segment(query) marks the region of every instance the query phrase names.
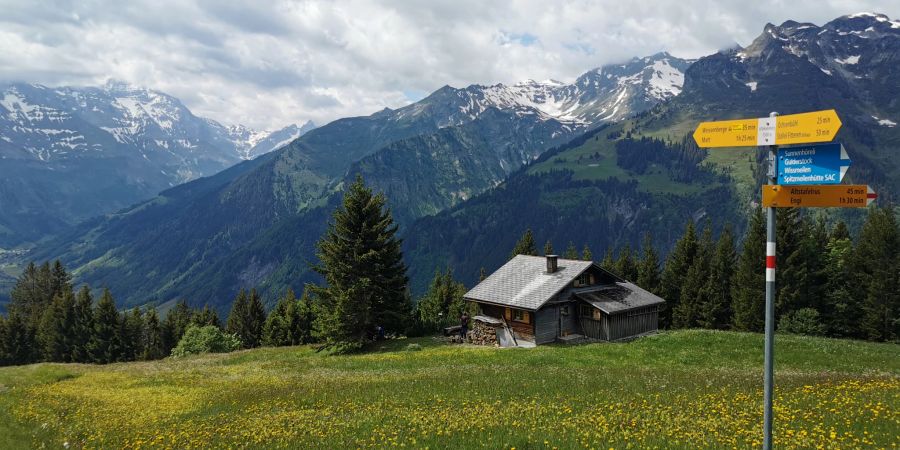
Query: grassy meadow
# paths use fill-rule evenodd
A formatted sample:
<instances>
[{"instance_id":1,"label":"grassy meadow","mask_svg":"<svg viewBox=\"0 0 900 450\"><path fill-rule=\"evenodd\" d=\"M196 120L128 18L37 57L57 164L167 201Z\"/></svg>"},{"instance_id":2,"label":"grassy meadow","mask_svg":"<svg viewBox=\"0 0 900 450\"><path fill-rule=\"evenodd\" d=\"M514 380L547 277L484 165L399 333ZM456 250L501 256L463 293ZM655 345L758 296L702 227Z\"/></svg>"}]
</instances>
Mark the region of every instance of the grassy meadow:
<instances>
[{"instance_id":1,"label":"grassy meadow","mask_svg":"<svg viewBox=\"0 0 900 450\"><path fill-rule=\"evenodd\" d=\"M324 448L600 448L745 448L761 446L762 335L706 331L678 331L643 338L630 343L540 347L535 349L499 349L445 344L435 337L390 341L369 353L351 356L326 356L309 347L268 348L234 353L101 366L52 364L0 368L0 448ZM775 437L778 448L896 448L900 442L900 345L779 335L776 343L777 376Z\"/></svg>"}]
</instances>

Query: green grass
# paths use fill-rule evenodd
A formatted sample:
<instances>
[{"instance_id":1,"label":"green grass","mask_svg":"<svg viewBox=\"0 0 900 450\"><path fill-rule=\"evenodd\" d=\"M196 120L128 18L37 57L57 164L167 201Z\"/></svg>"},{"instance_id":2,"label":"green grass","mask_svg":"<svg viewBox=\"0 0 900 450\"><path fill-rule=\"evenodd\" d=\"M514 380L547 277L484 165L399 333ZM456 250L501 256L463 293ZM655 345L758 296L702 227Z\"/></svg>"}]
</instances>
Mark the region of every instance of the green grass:
<instances>
[{"instance_id":1,"label":"green grass","mask_svg":"<svg viewBox=\"0 0 900 450\"><path fill-rule=\"evenodd\" d=\"M675 181L670 177L666 168L652 163L644 174L637 174L624 169L618 166L614 140L607 139L606 135L600 134L597 139L590 139L584 145L564 152L529 168L529 173L536 174L545 173L555 169L571 170L575 180L603 180L609 178L616 178L622 181L636 180L639 184L638 189L644 192L658 194L669 193L677 195L689 195L701 193L714 186L695 183L684 183ZM595 157L599 153L599 158Z\"/></svg>"},{"instance_id":2,"label":"green grass","mask_svg":"<svg viewBox=\"0 0 900 450\"><path fill-rule=\"evenodd\" d=\"M761 335L705 331L679 331L643 338L631 343L508 349L447 345L432 337L388 342L368 353L350 356L325 356L308 347L266 349L154 362L98 366L47 364L0 369L0 448L80 446L111 448L169 447L174 448L242 447L339 448L403 446L417 448L619 448L747 448L760 444L762 341ZM776 440L783 448L895 447L900 431L900 345L779 335L776 348L777 364ZM410 342L420 344L420 351L405 351Z\"/></svg>"}]
</instances>

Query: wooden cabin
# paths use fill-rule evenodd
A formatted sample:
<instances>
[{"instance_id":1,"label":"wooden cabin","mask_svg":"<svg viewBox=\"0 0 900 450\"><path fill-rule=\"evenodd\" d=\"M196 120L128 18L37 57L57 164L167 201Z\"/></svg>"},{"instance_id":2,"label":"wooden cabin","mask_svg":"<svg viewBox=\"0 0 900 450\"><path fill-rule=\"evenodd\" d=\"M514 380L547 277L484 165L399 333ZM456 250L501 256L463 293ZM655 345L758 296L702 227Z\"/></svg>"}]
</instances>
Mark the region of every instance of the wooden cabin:
<instances>
[{"instance_id":1,"label":"wooden cabin","mask_svg":"<svg viewBox=\"0 0 900 450\"><path fill-rule=\"evenodd\" d=\"M614 341L632 338L657 331L659 310L664 300L602 268L592 261L562 259L552 254L545 257L518 255L465 294L465 300L477 304L479 315L473 318L475 322L491 323L500 338L501 333L511 335L516 345L523 346L539 345L557 341L597 340Z\"/></svg>"}]
</instances>

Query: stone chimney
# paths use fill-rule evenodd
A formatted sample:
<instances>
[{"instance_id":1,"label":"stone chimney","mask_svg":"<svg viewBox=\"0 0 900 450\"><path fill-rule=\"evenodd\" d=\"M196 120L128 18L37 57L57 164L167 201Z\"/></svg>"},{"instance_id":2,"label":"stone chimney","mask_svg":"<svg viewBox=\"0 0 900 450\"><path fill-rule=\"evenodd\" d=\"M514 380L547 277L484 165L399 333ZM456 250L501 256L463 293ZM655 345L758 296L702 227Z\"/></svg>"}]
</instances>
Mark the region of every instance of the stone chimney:
<instances>
[{"instance_id":1,"label":"stone chimney","mask_svg":"<svg viewBox=\"0 0 900 450\"><path fill-rule=\"evenodd\" d=\"M558 255L546 255L546 260L547 274L555 273L558 269Z\"/></svg>"}]
</instances>

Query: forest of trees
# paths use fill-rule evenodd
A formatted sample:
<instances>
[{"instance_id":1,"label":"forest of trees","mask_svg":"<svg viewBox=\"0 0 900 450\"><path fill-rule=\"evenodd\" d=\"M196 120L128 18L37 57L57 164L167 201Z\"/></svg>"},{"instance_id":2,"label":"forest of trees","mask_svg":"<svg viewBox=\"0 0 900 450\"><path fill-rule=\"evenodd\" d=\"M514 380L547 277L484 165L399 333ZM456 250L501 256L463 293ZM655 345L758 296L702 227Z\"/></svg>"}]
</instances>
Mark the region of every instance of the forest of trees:
<instances>
[{"instance_id":1,"label":"forest of trees","mask_svg":"<svg viewBox=\"0 0 900 450\"><path fill-rule=\"evenodd\" d=\"M812 220L800 210L788 208L777 210L777 274L776 317L777 329L781 332L883 341L897 341L900 336L900 230L891 209L870 207L866 220L854 240L843 221L829 227L824 220ZM615 252L610 247L599 265L664 298L666 305L660 316L661 328L706 328L761 332L764 326L766 221L760 208L751 215L749 226L740 246L730 226L725 226L715 239L708 223L698 230L695 223L690 221L665 261L661 261L649 235L645 237L640 256L626 244ZM516 245L512 253L536 255L535 238L529 228ZM570 243L564 257L577 259L574 243ZM553 252L553 243L547 241L544 254ZM589 260L590 250L586 248L582 259Z\"/></svg>"},{"instance_id":2,"label":"forest of trees","mask_svg":"<svg viewBox=\"0 0 900 450\"><path fill-rule=\"evenodd\" d=\"M13 288L7 317L0 316L0 364L23 364L41 361L95 363L157 359L198 348L197 342L180 343L183 339L228 341L198 345L209 351L319 343L321 348L337 353L359 350L368 342L390 335L429 333L456 322L467 306L462 298L467 288L455 279L450 268L436 273L426 294L412 304L397 230L382 194L374 194L359 178L350 186L318 244L320 264L314 268L323 276L323 285L308 284L299 300L291 290L286 291L268 314L256 289L239 291L224 324L211 308L194 309L183 300L167 309L162 320L156 306L118 311L112 293L105 288L96 302L91 288L82 285L76 292L71 276L60 262L28 265ZM871 208L855 239L842 221L830 226L823 220L812 220L798 208L777 210L777 329L783 332L896 342L900 335L900 229L891 209ZM615 251L609 247L599 265L666 299L660 318L662 328L705 328L760 332L764 326L765 224L762 209L755 210L741 244L727 224L716 236L708 222L699 229L691 220L666 259L662 262L649 234L639 250L625 245ZM510 257L520 254L537 255L536 238L529 228L515 245ZM569 241L562 256L566 258L593 260L591 249ZM555 253L552 241L543 245L544 254Z\"/></svg>"}]
</instances>

